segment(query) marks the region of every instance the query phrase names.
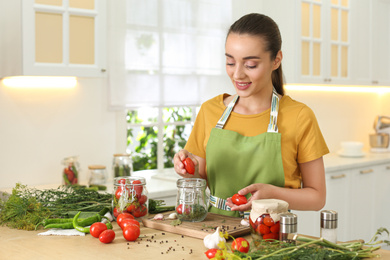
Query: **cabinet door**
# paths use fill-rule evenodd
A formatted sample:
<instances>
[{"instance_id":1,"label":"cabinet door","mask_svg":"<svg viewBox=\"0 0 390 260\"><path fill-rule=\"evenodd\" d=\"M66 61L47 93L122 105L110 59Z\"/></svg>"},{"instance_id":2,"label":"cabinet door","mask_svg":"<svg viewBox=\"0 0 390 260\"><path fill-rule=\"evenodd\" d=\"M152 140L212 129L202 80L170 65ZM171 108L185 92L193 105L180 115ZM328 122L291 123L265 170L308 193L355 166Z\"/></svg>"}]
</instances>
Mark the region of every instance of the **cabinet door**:
<instances>
[{"instance_id":1,"label":"cabinet door","mask_svg":"<svg viewBox=\"0 0 390 260\"><path fill-rule=\"evenodd\" d=\"M377 0L373 1L369 1L372 5L372 65L371 63L372 71L372 83L375 85L390 85L390 52L389 48L390 44L390 1L382 0Z\"/></svg>"},{"instance_id":2,"label":"cabinet door","mask_svg":"<svg viewBox=\"0 0 390 260\"><path fill-rule=\"evenodd\" d=\"M338 228L337 232L339 241L345 241L349 240L348 236L349 228L349 222L350 217L348 209L348 204L350 203L349 196L349 184L351 181L350 171L345 170L330 173L326 173L326 183L327 189L326 204L324 209L330 210L334 210L338 212Z\"/></svg>"},{"instance_id":3,"label":"cabinet door","mask_svg":"<svg viewBox=\"0 0 390 260\"><path fill-rule=\"evenodd\" d=\"M375 214L374 210L375 192L376 189L375 184L375 176L379 171L376 165L359 169L352 170L351 175L351 180L350 185L351 189L348 203L350 207L348 207L350 215L349 219L350 227L350 231L348 235L348 240L358 239L362 239L366 241L369 241L376 231L376 227L374 227L374 218Z\"/></svg>"},{"instance_id":4,"label":"cabinet door","mask_svg":"<svg viewBox=\"0 0 390 260\"><path fill-rule=\"evenodd\" d=\"M24 0L22 3L22 19L23 75L50 75L55 76L60 75L94 77L101 76L104 74L106 41L105 30L105 1L97 0L85 0L81 1L71 0L55 0L51 1L43 0Z\"/></svg>"},{"instance_id":5,"label":"cabinet door","mask_svg":"<svg viewBox=\"0 0 390 260\"><path fill-rule=\"evenodd\" d=\"M381 227L388 228L386 229L390 230L390 175L390 163L383 165L379 166L379 170L375 175L375 188L374 195L375 193L374 206L374 213L375 217L374 222L374 228L377 229ZM385 249L389 250L390 246L387 246Z\"/></svg>"}]
</instances>

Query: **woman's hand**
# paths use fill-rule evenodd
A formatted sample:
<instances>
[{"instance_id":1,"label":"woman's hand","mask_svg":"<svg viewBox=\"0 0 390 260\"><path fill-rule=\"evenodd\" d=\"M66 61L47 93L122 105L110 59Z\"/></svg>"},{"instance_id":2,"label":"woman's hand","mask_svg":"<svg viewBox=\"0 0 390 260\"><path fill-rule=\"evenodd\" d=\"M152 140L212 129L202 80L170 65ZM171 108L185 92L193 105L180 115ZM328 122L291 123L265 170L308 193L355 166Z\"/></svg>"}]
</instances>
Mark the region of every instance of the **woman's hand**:
<instances>
[{"instance_id":1,"label":"woman's hand","mask_svg":"<svg viewBox=\"0 0 390 260\"><path fill-rule=\"evenodd\" d=\"M196 157L191 154L186 150L184 149L175 154L173 161L174 163L174 168L177 174L178 174L182 177L187 178L201 178L201 177L199 173L199 163ZM190 158L194 164L195 166L195 172L194 174L190 174L187 172L183 163L183 160L187 158Z\"/></svg>"},{"instance_id":2,"label":"woman's hand","mask_svg":"<svg viewBox=\"0 0 390 260\"><path fill-rule=\"evenodd\" d=\"M252 202L253 200L266 199L265 195L269 193L267 191L271 185L267 184L260 183L256 183L248 186L244 188L237 192L238 194L243 195L251 194L251 196L246 204L240 205L238 206L233 203L231 197L227 198L227 202L226 205L227 205L234 211L246 211L251 210Z\"/></svg>"}]
</instances>

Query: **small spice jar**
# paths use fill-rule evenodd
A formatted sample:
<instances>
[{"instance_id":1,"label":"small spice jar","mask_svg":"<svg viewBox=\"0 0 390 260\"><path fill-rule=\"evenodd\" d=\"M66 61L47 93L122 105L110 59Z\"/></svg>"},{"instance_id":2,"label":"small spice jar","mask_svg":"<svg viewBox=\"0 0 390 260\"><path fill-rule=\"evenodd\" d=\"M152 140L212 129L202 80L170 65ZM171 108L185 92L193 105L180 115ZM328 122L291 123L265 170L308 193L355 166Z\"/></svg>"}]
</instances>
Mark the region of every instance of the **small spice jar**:
<instances>
[{"instance_id":1,"label":"small spice jar","mask_svg":"<svg viewBox=\"0 0 390 260\"><path fill-rule=\"evenodd\" d=\"M249 220L251 228L251 232L253 240L272 239L279 240L280 222L280 214L288 212L288 208L289 204L285 201L273 199L264 199L262 200L256 200L252 202L252 209L250 213Z\"/></svg>"},{"instance_id":2,"label":"small spice jar","mask_svg":"<svg viewBox=\"0 0 390 260\"><path fill-rule=\"evenodd\" d=\"M102 165L89 165L88 167L89 171L89 175L88 182L89 185L103 185L106 183L107 177L106 166Z\"/></svg>"},{"instance_id":3,"label":"small spice jar","mask_svg":"<svg viewBox=\"0 0 390 260\"><path fill-rule=\"evenodd\" d=\"M146 180L142 177L135 176L133 177L120 177L114 178L113 201L112 199L113 211L113 216L116 218L121 213L126 212L132 214L136 218L140 218L144 217L148 215L148 192L146 186Z\"/></svg>"},{"instance_id":4,"label":"small spice jar","mask_svg":"<svg viewBox=\"0 0 390 260\"><path fill-rule=\"evenodd\" d=\"M113 178L120 177L131 176L133 168L133 164L132 159L130 154L114 154L112 168L113 174Z\"/></svg>"},{"instance_id":5,"label":"small spice jar","mask_svg":"<svg viewBox=\"0 0 390 260\"><path fill-rule=\"evenodd\" d=\"M62 175L63 185L71 185L78 184L79 174L80 170L80 166L78 160L78 156L69 156L71 157L67 157L62 160L62 163L64 167Z\"/></svg>"},{"instance_id":6,"label":"small spice jar","mask_svg":"<svg viewBox=\"0 0 390 260\"><path fill-rule=\"evenodd\" d=\"M208 211L208 197L206 193L206 180L199 178L184 178L177 180L177 193L176 208L176 212L178 215L178 219L183 220L181 221L198 222L202 221L206 218Z\"/></svg>"},{"instance_id":7,"label":"small spice jar","mask_svg":"<svg viewBox=\"0 0 390 260\"><path fill-rule=\"evenodd\" d=\"M297 235L297 215L289 212L285 213L280 214L280 231L279 240L283 242L290 243L295 243L294 236Z\"/></svg>"},{"instance_id":8,"label":"small spice jar","mask_svg":"<svg viewBox=\"0 0 390 260\"><path fill-rule=\"evenodd\" d=\"M337 243L337 232L338 214L336 211L332 210L322 210L320 214L320 225L321 227L320 232L320 236L324 239L334 243Z\"/></svg>"}]
</instances>

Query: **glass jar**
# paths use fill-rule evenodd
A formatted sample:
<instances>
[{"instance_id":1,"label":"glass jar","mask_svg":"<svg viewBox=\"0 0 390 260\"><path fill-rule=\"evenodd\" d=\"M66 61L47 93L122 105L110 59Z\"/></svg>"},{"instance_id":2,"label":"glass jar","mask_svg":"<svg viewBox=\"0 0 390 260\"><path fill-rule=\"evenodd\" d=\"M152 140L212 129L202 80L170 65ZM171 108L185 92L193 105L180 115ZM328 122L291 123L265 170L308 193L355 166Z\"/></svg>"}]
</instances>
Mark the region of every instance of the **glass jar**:
<instances>
[{"instance_id":1,"label":"glass jar","mask_svg":"<svg viewBox=\"0 0 390 260\"><path fill-rule=\"evenodd\" d=\"M145 178L141 177L133 177L120 177L114 178L114 184L112 204L113 211L113 215L115 219L121 213L126 212L132 214L136 219L144 217L148 215L148 194L146 186L146 182Z\"/></svg>"},{"instance_id":2,"label":"glass jar","mask_svg":"<svg viewBox=\"0 0 390 260\"><path fill-rule=\"evenodd\" d=\"M112 167L113 177L113 178L120 177L131 176L133 168L133 164L132 159L130 154L114 154Z\"/></svg>"},{"instance_id":3,"label":"glass jar","mask_svg":"<svg viewBox=\"0 0 390 260\"><path fill-rule=\"evenodd\" d=\"M184 178L177 180L177 184L178 192L177 190L176 211L179 219L183 221L196 222L202 221L206 218L208 211L208 197L206 193L206 180L199 178Z\"/></svg>"},{"instance_id":4,"label":"glass jar","mask_svg":"<svg viewBox=\"0 0 390 260\"><path fill-rule=\"evenodd\" d=\"M64 167L62 175L62 184L65 185L71 185L78 184L79 175L80 171L80 166L78 160L78 156L69 156L71 157L67 157L62 160L62 163Z\"/></svg>"},{"instance_id":5,"label":"glass jar","mask_svg":"<svg viewBox=\"0 0 390 260\"><path fill-rule=\"evenodd\" d=\"M91 187L91 185L102 185L106 184L107 177L106 166L100 165L90 165L89 167L88 165L89 173L88 183Z\"/></svg>"},{"instance_id":6,"label":"glass jar","mask_svg":"<svg viewBox=\"0 0 390 260\"><path fill-rule=\"evenodd\" d=\"M336 211L332 210L324 210L320 212L321 220L320 225L321 227L320 232L320 236L325 239L331 242L336 243L337 243L337 230L338 214Z\"/></svg>"},{"instance_id":7,"label":"glass jar","mask_svg":"<svg viewBox=\"0 0 390 260\"><path fill-rule=\"evenodd\" d=\"M288 212L288 208L289 204L285 201L273 199L264 199L262 200L256 200L252 202L252 211L251 209L249 220L251 228L251 235L254 240L271 239L279 240L280 222L280 214Z\"/></svg>"}]
</instances>

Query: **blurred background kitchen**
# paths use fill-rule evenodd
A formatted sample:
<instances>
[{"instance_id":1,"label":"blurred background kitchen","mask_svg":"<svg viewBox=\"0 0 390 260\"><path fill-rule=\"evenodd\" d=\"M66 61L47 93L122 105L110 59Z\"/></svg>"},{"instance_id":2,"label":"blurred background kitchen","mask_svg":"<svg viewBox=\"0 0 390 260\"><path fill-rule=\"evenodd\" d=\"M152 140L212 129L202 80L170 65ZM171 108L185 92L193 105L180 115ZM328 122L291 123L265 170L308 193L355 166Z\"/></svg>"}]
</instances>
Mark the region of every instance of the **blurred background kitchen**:
<instances>
[{"instance_id":1,"label":"blurred background kitchen","mask_svg":"<svg viewBox=\"0 0 390 260\"><path fill-rule=\"evenodd\" d=\"M80 182L86 181L88 165L96 164L105 165L110 175L113 154L132 152L138 163L134 170L140 170L143 165L161 172L170 167L172 154L184 144L199 106L202 102L222 92L235 93L225 73L224 44L227 29L231 23L246 13L259 12L270 16L279 24L283 40L283 69L285 74L287 94L311 107L314 111L331 152L338 152L342 141L358 141L364 144L363 151L370 152L369 134L374 132L373 123L377 115L390 115L390 0L357 1L339 0L275 0L271 1L253 0L117 0L113 1L95 0L1 0L0 35L0 146L0 188L11 188L18 182L29 185L61 183L62 159L77 154L81 168ZM46 78L23 81L21 87L15 87L15 83L6 81L13 76L74 76L51 82L44 88ZM142 131L150 133L149 145L142 146L137 138ZM25 87L34 82L37 87Z\"/></svg>"}]
</instances>

